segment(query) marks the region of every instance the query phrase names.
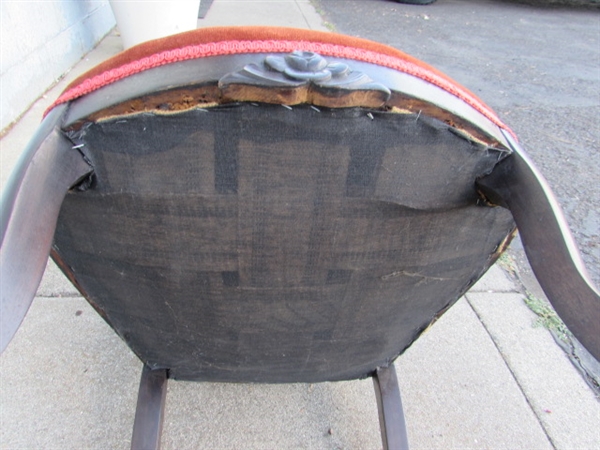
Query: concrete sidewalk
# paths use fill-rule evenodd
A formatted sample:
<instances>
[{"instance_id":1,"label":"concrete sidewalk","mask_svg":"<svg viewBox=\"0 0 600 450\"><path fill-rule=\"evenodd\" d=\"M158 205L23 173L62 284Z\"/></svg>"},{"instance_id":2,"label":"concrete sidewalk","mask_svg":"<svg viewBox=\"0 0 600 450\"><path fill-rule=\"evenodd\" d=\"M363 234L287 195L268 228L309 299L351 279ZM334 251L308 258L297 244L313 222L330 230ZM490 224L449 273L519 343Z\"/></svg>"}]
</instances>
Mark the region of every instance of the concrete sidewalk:
<instances>
[{"instance_id":1,"label":"concrete sidewalk","mask_svg":"<svg viewBox=\"0 0 600 450\"><path fill-rule=\"evenodd\" d=\"M521 287L496 266L396 362L408 425L411 448L438 448L585 449L600 448L600 403L547 330L533 326L535 315L524 305ZM50 265L31 309L16 337L0 359L0 449L84 449L129 448L141 364L128 348L79 295L54 266ZM169 382L163 449L281 449L286 448L381 449L375 397L370 379L355 382L284 385L246 385ZM327 30L309 0L242 1L215 0L205 18L199 21L199 27L254 24L287 26ZM15 127L0 141L1 172L0 180L3 186L15 162L40 120L43 112L71 79L121 50L119 37L112 33L43 98L39 100Z\"/></svg>"}]
</instances>

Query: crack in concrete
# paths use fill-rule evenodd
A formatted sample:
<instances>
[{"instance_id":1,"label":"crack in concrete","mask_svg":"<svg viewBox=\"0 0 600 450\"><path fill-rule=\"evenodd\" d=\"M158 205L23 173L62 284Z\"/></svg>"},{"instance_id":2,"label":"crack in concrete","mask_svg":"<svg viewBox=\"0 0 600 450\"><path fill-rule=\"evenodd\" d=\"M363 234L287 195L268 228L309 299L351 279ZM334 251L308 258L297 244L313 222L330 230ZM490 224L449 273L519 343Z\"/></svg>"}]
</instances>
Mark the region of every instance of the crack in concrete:
<instances>
[{"instance_id":1,"label":"crack in concrete","mask_svg":"<svg viewBox=\"0 0 600 450\"><path fill-rule=\"evenodd\" d=\"M467 303L479 321L491 340L501 358L522 395L548 440L551 446L556 450L559 448L550 435L540 416L539 416L519 380L508 361L505 358L495 338L486 325L485 322L471 302L467 293L465 296Z\"/></svg>"}]
</instances>

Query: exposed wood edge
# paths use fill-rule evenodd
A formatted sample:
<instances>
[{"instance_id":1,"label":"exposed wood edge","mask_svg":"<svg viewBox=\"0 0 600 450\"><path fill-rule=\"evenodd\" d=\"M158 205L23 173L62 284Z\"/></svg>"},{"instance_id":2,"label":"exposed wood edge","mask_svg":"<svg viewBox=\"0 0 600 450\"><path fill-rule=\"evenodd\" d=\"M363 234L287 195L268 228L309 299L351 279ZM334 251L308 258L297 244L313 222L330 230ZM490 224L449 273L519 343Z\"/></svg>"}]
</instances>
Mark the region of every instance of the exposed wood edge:
<instances>
[{"instance_id":1,"label":"exposed wood edge","mask_svg":"<svg viewBox=\"0 0 600 450\"><path fill-rule=\"evenodd\" d=\"M293 88L270 88L251 86L229 85L221 90L216 83L182 87L167 90L125 101L98 111L70 125L70 129L79 129L85 122L99 122L146 113L165 115L171 115L196 109L206 109L233 102L250 102L286 105L308 104L325 108L345 108L360 107L401 114L412 114L434 118L461 132L464 137L478 143L499 149L506 148L505 144L499 140L497 136L492 136L474 124L436 105L403 93L393 92L390 97L379 91L353 91L312 88L305 86Z\"/></svg>"},{"instance_id":2,"label":"exposed wood edge","mask_svg":"<svg viewBox=\"0 0 600 450\"><path fill-rule=\"evenodd\" d=\"M315 86L303 86L292 88L266 87L236 84L231 84L222 88L222 96L223 102L258 102L290 105L309 104L331 108L350 108L355 107L380 108L384 106L386 101L389 96L381 91L363 90L331 89L320 88Z\"/></svg>"}]
</instances>

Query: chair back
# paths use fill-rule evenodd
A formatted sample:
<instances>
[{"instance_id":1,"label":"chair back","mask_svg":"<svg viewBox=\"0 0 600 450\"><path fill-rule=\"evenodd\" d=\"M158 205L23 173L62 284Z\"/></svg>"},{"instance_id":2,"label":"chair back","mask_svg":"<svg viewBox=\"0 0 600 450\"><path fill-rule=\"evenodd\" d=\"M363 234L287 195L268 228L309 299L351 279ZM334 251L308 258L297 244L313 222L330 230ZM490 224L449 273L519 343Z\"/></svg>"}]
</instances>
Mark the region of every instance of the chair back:
<instances>
[{"instance_id":1,"label":"chair back","mask_svg":"<svg viewBox=\"0 0 600 450\"><path fill-rule=\"evenodd\" d=\"M271 29L243 29L219 38L221 30L199 30L175 39L205 40L226 49L233 42L274 42L272 51L229 50L217 55L189 58L127 74L75 98L68 96L90 80L168 51L140 46L129 51L128 62L121 56L65 92L71 105L63 130L94 167L93 177L65 197L56 231L52 256L101 315L150 368L168 368L171 379L270 382L312 382L366 377L398 356L484 273L506 246L515 229L510 211L487 204L474 184L508 154L494 117L461 89L421 64L418 74L363 58L370 52L409 66L412 60L392 49L370 48L364 41L321 33L295 31ZM186 47L168 37L162 45ZM325 55L315 52L317 43Z\"/></svg>"}]
</instances>

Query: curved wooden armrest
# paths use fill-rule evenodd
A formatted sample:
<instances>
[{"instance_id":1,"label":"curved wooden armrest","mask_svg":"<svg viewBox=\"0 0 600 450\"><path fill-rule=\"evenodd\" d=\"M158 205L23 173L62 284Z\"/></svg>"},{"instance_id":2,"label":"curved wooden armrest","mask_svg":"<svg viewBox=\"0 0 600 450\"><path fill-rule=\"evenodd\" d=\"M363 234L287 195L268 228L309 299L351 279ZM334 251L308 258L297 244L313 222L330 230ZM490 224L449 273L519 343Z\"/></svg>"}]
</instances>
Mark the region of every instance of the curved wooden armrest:
<instances>
[{"instance_id":1,"label":"curved wooden armrest","mask_svg":"<svg viewBox=\"0 0 600 450\"><path fill-rule=\"evenodd\" d=\"M600 334L598 330L600 322L600 294L588 277L585 267L561 209L546 181L533 164L525 152L508 133L504 134L515 152L499 163L491 174L479 180L478 185L482 193L494 203L507 207L512 213L520 233L529 262L541 286L557 312L570 330L595 358L600 360Z\"/></svg>"},{"instance_id":2,"label":"curved wooden armrest","mask_svg":"<svg viewBox=\"0 0 600 450\"><path fill-rule=\"evenodd\" d=\"M67 191L84 177L91 173L92 169L78 150L72 148L72 144L57 127L67 106L55 108L46 118L24 152L5 189L0 207L0 353L4 350L18 329L34 297L45 269L51 246L61 205Z\"/></svg>"}]
</instances>

